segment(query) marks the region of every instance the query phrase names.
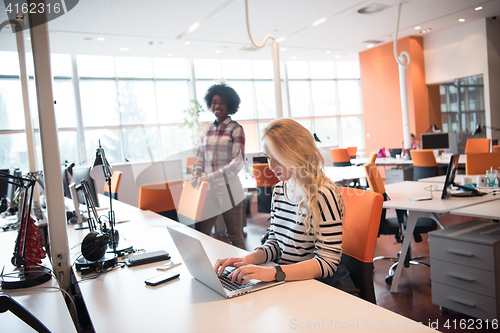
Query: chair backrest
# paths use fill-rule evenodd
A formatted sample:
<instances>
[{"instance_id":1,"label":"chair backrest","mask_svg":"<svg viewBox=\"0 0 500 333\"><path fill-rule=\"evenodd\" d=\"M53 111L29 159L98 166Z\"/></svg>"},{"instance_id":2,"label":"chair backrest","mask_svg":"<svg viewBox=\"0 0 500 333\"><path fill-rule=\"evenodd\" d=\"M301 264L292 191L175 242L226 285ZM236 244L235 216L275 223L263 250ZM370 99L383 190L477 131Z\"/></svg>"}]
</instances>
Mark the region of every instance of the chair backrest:
<instances>
[{"instance_id":1,"label":"chair backrest","mask_svg":"<svg viewBox=\"0 0 500 333\"><path fill-rule=\"evenodd\" d=\"M492 152L496 153L500 153L500 145L493 145L492 148Z\"/></svg>"},{"instance_id":2,"label":"chair backrest","mask_svg":"<svg viewBox=\"0 0 500 333\"><path fill-rule=\"evenodd\" d=\"M370 155L369 159L369 163L375 163L378 153L379 152L372 152Z\"/></svg>"},{"instance_id":3,"label":"chair backrest","mask_svg":"<svg viewBox=\"0 0 500 333\"><path fill-rule=\"evenodd\" d=\"M208 188L208 182L205 181L201 182L200 186L196 189L191 185L191 181L189 180L185 182L180 199L177 211L178 218L181 223L188 225L190 225L205 219L202 215Z\"/></svg>"},{"instance_id":4,"label":"chair backrest","mask_svg":"<svg viewBox=\"0 0 500 333\"><path fill-rule=\"evenodd\" d=\"M268 164L266 163L260 163L258 164L253 164L253 173L258 187L272 187L277 183L280 181L278 179L270 169Z\"/></svg>"},{"instance_id":5,"label":"chair backrest","mask_svg":"<svg viewBox=\"0 0 500 333\"><path fill-rule=\"evenodd\" d=\"M370 191L344 187L340 188L345 205L345 211L343 221L342 250L343 252L342 260L346 266L356 287L360 290L360 296L364 299L376 304L376 300L373 283L373 269L372 265L378 233L384 198L381 194Z\"/></svg>"},{"instance_id":6,"label":"chair backrest","mask_svg":"<svg viewBox=\"0 0 500 333\"><path fill-rule=\"evenodd\" d=\"M466 175L484 175L486 172L486 170L490 170L491 167L495 170L499 170L500 166L500 153L470 153L466 155L466 160L465 169Z\"/></svg>"},{"instance_id":7,"label":"chair backrest","mask_svg":"<svg viewBox=\"0 0 500 333\"><path fill-rule=\"evenodd\" d=\"M182 189L183 180L173 180L171 181L167 181L156 183L141 185L139 191L139 199L138 208L145 210L150 210L157 213L163 213L176 210L179 205Z\"/></svg>"},{"instance_id":8,"label":"chair backrest","mask_svg":"<svg viewBox=\"0 0 500 333\"><path fill-rule=\"evenodd\" d=\"M194 176L195 175L194 171L194 167L196 159L195 157L188 157L186 163L186 167L190 173Z\"/></svg>"},{"instance_id":9,"label":"chair backrest","mask_svg":"<svg viewBox=\"0 0 500 333\"><path fill-rule=\"evenodd\" d=\"M358 147L348 147L346 148L348 153L348 154L352 160L353 159L356 158L357 148Z\"/></svg>"},{"instance_id":10,"label":"chair backrest","mask_svg":"<svg viewBox=\"0 0 500 333\"><path fill-rule=\"evenodd\" d=\"M335 166L347 166L351 165L350 161L350 157L348 152L347 149L343 148L330 148L330 151L334 167Z\"/></svg>"},{"instance_id":11,"label":"chair backrest","mask_svg":"<svg viewBox=\"0 0 500 333\"><path fill-rule=\"evenodd\" d=\"M385 194L385 187L380 173L377 166L373 163L368 163L363 165L365 169L366 177L368 184L369 187L373 192L381 194Z\"/></svg>"},{"instance_id":12,"label":"chair backrest","mask_svg":"<svg viewBox=\"0 0 500 333\"><path fill-rule=\"evenodd\" d=\"M411 150L411 155L413 163L413 166L426 167L430 167L437 166L437 163L433 150L429 149L423 149L421 150Z\"/></svg>"},{"instance_id":13,"label":"chair backrest","mask_svg":"<svg viewBox=\"0 0 500 333\"><path fill-rule=\"evenodd\" d=\"M465 152L466 154L471 153L485 153L490 152L490 148L491 140L488 138L470 138L466 140Z\"/></svg>"},{"instance_id":14,"label":"chair backrest","mask_svg":"<svg viewBox=\"0 0 500 333\"><path fill-rule=\"evenodd\" d=\"M113 173L111 177L111 193L109 193L109 186L105 181L104 186L104 195L109 196L110 196L114 199L118 200L118 196L117 196L120 183L121 179L122 173L121 171L113 171Z\"/></svg>"}]
</instances>

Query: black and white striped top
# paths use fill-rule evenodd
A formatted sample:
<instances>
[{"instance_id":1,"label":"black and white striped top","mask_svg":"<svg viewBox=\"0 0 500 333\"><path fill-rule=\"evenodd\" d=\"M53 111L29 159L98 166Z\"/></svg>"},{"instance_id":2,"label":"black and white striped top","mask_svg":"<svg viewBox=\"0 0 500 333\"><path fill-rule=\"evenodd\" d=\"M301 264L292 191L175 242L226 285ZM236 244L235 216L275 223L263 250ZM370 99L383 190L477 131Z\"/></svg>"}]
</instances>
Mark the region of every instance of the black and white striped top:
<instances>
[{"instance_id":1,"label":"black and white striped top","mask_svg":"<svg viewBox=\"0 0 500 333\"><path fill-rule=\"evenodd\" d=\"M299 204L290 202L285 195L283 182L278 182L274 188L272 200L270 233L267 241L262 246L266 254L266 262L273 261L279 264L291 264L315 258L321 267L322 279L334 275L341 258L342 248L342 224L343 212L342 201L338 192L323 186L319 191L320 195L319 203L322 220L319 227L323 238L318 240L312 232L305 234L305 225L301 222L297 222L297 216L296 211Z\"/></svg>"}]
</instances>

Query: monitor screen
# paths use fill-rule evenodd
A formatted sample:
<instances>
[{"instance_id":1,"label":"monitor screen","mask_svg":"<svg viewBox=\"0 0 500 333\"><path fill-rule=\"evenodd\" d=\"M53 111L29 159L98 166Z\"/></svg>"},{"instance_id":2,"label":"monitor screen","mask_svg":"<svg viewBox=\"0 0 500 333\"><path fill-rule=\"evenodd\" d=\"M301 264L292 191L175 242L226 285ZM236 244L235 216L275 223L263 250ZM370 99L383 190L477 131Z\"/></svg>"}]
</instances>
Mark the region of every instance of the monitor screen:
<instances>
[{"instance_id":1,"label":"monitor screen","mask_svg":"<svg viewBox=\"0 0 500 333\"><path fill-rule=\"evenodd\" d=\"M94 180L90 176L90 167L73 167L73 179L75 184L77 185L81 184L82 180L86 180L88 183L89 190L96 207L99 207L98 195L95 187ZM82 191L77 191L78 196L78 200L80 204L86 204Z\"/></svg>"},{"instance_id":2,"label":"monitor screen","mask_svg":"<svg viewBox=\"0 0 500 333\"><path fill-rule=\"evenodd\" d=\"M8 183L6 182L0 181L0 198L2 198L7 197L8 189ZM10 170L8 169L0 169L0 173L3 175L7 175L10 174Z\"/></svg>"},{"instance_id":3,"label":"monitor screen","mask_svg":"<svg viewBox=\"0 0 500 333\"><path fill-rule=\"evenodd\" d=\"M429 133L427 134L421 134L421 149L425 149L446 150L450 148L449 138L449 134L447 133Z\"/></svg>"},{"instance_id":4,"label":"monitor screen","mask_svg":"<svg viewBox=\"0 0 500 333\"><path fill-rule=\"evenodd\" d=\"M452 155L449 165L448 164L444 185L443 187L441 199L444 199L452 195L447 191L449 187L454 184L454 182L458 166L459 160L459 156L458 154L456 155Z\"/></svg>"}]
</instances>

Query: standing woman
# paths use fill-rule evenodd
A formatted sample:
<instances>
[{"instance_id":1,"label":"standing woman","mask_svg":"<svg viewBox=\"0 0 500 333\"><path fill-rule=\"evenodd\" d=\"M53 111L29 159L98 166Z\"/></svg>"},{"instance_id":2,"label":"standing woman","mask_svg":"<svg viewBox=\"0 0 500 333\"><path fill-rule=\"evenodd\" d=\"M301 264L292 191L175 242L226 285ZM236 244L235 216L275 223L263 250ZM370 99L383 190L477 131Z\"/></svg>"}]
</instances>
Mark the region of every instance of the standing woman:
<instances>
[{"instance_id":1,"label":"standing woman","mask_svg":"<svg viewBox=\"0 0 500 333\"><path fill-rule=\"evenodd\" d=\"M203 213L204 220L195 225L197 230L209 235L218 217L222 215L231 244L245 250L245 245L242 228L244 191L240 181L238 175L244 164L244 155L245 135L242 126L231 119L230 115L234 114L239 110L240 98L234 89L222 83L211 86L207 91L204 99L208 108L212 110L216 118L213 124L204 128L201 137L201 145L198 150L195 165L196 175L191 183L197 189L201 181L209 181L209 187Z\"/></svg>"},{"instance_id":2,"label":"standing woman","mask_svg":"<svg viewBox=\"0 0 500 333\"><path fill-rule=\"evenodd\" d=\"M317 279L333 286L341 284L353 286L349 273L341 261L342 247L342 222L344 211L344 202L338 188L325 174L323 170L324 160L310 132L296 121L289 119L281 119L271 122L265 129L263 135L263 150L268 159L270 168L279 180L275 186L272 199L271 222L268 240L254 251L240 258L229 258L219 259L214 266L219 275L227 266L233 266L237 268L229 275L234 281L246 283L251 279L270 281ZM255 266L267 262L273 262L277 265L269 267Z\"/></svg>"}]
</instances>

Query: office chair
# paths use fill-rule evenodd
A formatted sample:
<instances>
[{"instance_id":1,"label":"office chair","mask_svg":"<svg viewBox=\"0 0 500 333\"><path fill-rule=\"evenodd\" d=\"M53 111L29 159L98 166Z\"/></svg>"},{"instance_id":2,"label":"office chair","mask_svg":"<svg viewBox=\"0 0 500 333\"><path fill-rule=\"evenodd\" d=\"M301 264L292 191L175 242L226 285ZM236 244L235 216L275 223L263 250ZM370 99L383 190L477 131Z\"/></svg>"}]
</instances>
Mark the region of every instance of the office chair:
<instances>
[{"instance_id":1,"label":"office chair","mask_svg":"<svg viewBox=\"0 0 500 333\"><path fill-rule=\"evenodd\" d=\"M195 157L188 157L186 162L186 166L187 172L189 172L193 177L195 176L194 167L196 159Z\"/></svg>"},{"instance_id":2,"label":"office chair","mask_svg":"<svg viewBox=\"0 0 500 333\"><path fill-rule=\"evenodd\" d=\"M386 218L386 211L384 208L382 211L379 230L379 235L394 235L396 239L397 243L402 243L407 221L407 215L406 211L400 210L396 210L397 218ZM373 163L369 163L364 165L365 170L369 186L372 191L383 195L384 201L389 199L384 186L382 178L375 164ZM421 242L423 237L420 235L437 229L437 224L433 219L427 218L418 218L413 235L415 242ZM400 260L400 252L398 252L398 257L384 257L382 256L374 258L373 261L384 260L394 261L395 263L390 267L389 272L385 279L386 283L391 284L395 270ZM429 256L411 257L411 247L409 247L408 252L404 260L404 267L409 267L410 264L430 267L429 264L419 261L428 257Z\"/></svg>"},{"instance_id":3,"label":"office chair","mask_svg":"<svg viewBox=\"0 0 500 333\"><path fill-rule=\"evenodd\" d=\"M178 221L178 215L176 209L179 205L181 194L183 190L183 180L173 180L171 181L167 181L156 183L141 185L139 191L139 199L138 208L155 212L161 215L172 219Z\"/></svg>"},{"instance_id":4,"label":"office chair","mask_svg":"<svg viewBox=\"0 0 500 333\"><path fill-rule=\"evenodd\" d=\"M116 200L118 200L118 191L121 179L122 173L121 171L113 171L113 173L111 177L111 193L109 193L109 186L105 181L104 188L104 195L105 195L112 198Z\"/></svg>"},{"instance_id":5,"label":"office chair","mask_svg":"<svg viewBox=\"0 0 500 333\"><path fill-rule=\"evenodd\" d=\"M271 205L272 193L274 185L280 181L278 179L270 169L268 163L260 163L258 164L253 164L253 173L256 180L258 193L257 197L258 203L258 212L265 213L270 213L271 209Z\"/></svg>"},{"instance_id":6,"label":"office chair","mask_svg":"<svg viewBox=\"0 0 500 333\"><path fill-rule=\"evenodd\" d=\"M379 152L372 152L370 155L369 159L369 163L375 163L378 153Z\"/></svg>"},{"instance_id":7,"label":"office chair","mask_svg":"<svg viewBox=\"0 0 500 333\"><path fill-rule=\"evenodd\" d=\"M433 150L429 149L424 149L420 150L411 150L410 154L413 161L413 180L416 181L423 178L433 177L438 175L438 166Z\"/></svg>"},{"instance_id":8,"label":"office chair","mask_svg":"<svg viewBox=\"0 0 500 333\"><path fill-rule=\"evenodd\" d=\"M196 189L191 185L191 181L189 179L184 185L180 198L177 211L178 221L186 225L192 225L203 220L207 218L202 216L203 210L208 188L208 182L205 181L201 182L200 186Z\"/></svg>"},{"instance_id":9,"label":"office chair","mask_svg":"<svg viewBox=\"0 0 500 333\"><path fill-rule=\"evenodd\" d=\"M500 145L493 145L492 148L492 152L495 153L500 153Z\"/></svg>"},{"instance_id":10,"label":"office chair","mask_svg":"<svg viewBox=\"0 0 500 333\"><path fill-rule=\"evenodd\" d=\"M491 139L487 138L468 138L466 142L465 150L465 154L472 153L485 153L490 152Z\"/></svg>"},{"instance_id":11,"label":"office chair","mask_svg":"<svg viewBox=\"0 0 500 333\"><path fill-rule=\"evenodd\" d=\"M355 159L356 158L357 148L358 147L349 147L345 148L347 149L348 154L351 159Z\"/></svg>"},{"instance_id":12,"label":"office chair","mask_svg":"<svg viewBox=\"0 0 500 333\"><path fill-rule=\"evenodd\" d=\"M499 170L500 166L500 152L496 153L492 153L486 152L488 153L470 153L466 155L465 171L466 175L484 175L486 172L486 170L490 170L491 167L495 170Z\"/></svg>"},{"instance_id":13,"label":"office chair","mask_svg":"<svg viewBox=\"0 0 500 333\"><path fill-rule=\"evenodd\" d=\"M383 196L378 193L357 189L343 187L339 187L345 204L345 209L343 221L342 252L342 261L349 271L354 284L359 291L360 297L375 304L376 300L373 282L373 260L378 232L383 203ZM337 286L336 288L354 293L344 286Z\"/></svg>"},{"instance_id":14,"label":"office chair","mask_svg":"<svg viewBox=\"0 0 500 333\"><path fill-rule=\"evenodd\" d=\"M333 166L351 166L350 157L348 152L347 149L343 148L331 148L330 151L333 163Z\"/></svg>"}]
</instances>

